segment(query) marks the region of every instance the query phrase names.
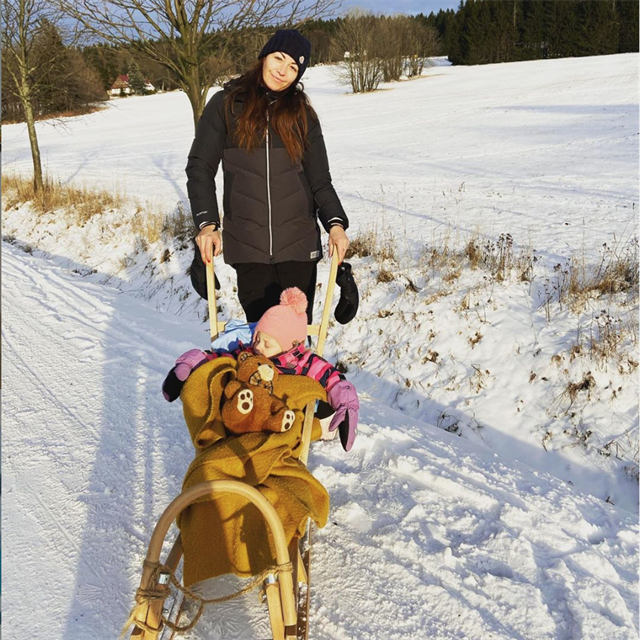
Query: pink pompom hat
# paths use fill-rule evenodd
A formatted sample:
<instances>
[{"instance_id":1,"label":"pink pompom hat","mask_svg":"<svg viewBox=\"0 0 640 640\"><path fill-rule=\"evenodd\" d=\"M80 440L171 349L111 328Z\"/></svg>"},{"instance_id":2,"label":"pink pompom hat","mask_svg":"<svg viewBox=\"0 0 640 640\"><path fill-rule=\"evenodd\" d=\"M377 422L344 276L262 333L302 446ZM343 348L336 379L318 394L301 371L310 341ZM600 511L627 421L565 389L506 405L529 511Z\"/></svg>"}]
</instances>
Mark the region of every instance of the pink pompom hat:
<instances>
[{"instance_id":1,"label":"pink pompom hat","mask_svg":"<svg viewBox=\"0 0 640 640\"><path fill-rule=\"evenodd\" d=\"M279 344L285 353L298 344L304 344L307 336L307 317L306 312L308 304L306 295L297 286L283 290L280 297L280 304L267 310L256 325L254 334L258 332L262 332L274 338Z\"/></svg>"}]
</instances>

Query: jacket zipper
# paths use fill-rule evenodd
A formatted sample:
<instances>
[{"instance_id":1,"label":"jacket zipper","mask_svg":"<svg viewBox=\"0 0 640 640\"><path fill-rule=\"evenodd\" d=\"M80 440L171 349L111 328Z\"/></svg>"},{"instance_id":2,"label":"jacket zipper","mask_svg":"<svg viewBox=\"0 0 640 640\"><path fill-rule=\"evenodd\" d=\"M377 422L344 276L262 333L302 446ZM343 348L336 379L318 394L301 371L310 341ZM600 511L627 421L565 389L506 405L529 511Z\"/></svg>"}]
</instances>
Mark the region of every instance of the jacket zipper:
<instances>
[{"instance_id":1,"label":"jacket zipper","mask_svg":"<svg viewBox=\"0 0 640 640\"><path fill-rule=\"evenodd\" d=\"M271 261L273 262L273 246L272 223L272 208L271 203L270 180L270 161L269 146L270 142L269 131L269 112L267 108L266 117L267 122L266 137L266 178L267 184L268 214L269 236L269 253Z\"/></svg>"}]
</instances>

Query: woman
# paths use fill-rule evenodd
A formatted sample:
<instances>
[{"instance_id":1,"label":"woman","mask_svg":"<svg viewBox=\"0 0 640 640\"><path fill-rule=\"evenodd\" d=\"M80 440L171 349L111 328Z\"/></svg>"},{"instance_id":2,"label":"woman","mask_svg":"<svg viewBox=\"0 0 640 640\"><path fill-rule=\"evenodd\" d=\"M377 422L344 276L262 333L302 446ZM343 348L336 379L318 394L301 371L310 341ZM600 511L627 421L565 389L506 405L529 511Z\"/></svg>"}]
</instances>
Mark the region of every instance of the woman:
<instances>
[{"instance_id":1,"label":"woman","mask_svg":"<svg viewBox=\"0 0 640 640\"><path fill-rule=\"evenodd\" d=\"M238 297L249 322L257 321L267 309L278 304L281 292L288 287L298 287L306 294L309 304L307 315L311 323L318 260L322 257L318 219L329 235L330 256L337 250L339 261L343 260L349 241L346 235L348 220L332 185L324 142L318 118L299 82L309 62L310 44L297 30L278 30L263 48L254 67L240 77L230 82L207 103L199 122L187 165L187 185L194 221L199 231L196 241L205 264L221 253L224 240L224 260L237 271ZM214 178L222 160L224 178L222 238Z\"/></svg>"}]
</instances>

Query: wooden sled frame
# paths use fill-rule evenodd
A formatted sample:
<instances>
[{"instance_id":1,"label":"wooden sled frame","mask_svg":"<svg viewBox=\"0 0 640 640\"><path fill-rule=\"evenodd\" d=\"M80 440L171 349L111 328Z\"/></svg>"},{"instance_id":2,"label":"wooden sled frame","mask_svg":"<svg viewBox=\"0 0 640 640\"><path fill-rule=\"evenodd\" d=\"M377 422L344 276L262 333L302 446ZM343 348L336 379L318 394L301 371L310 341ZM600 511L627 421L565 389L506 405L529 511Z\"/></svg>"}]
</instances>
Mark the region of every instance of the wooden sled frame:
<instances>
[{"instance_id":1,"label":"wooden sled frame","mask_svg":"<svg viewBox=\"0 0 640 640\"><path fill-rule=\"evenodd\" d=\"M295 537L287 548L283 525L271 503L256 489L240 481L226 480L218 480L199 483L177 496L164 511L154 529L143 566L139 592L156 592L165 595L148 601L136 610L131 640L156 640L163 630L162 615L163 605L170 592L167 575L157 571L163 542L171 525L185 508L204 495L215 493L233 493L241 495L249 500L259 509L271 531L276 549L276 563L281 569L276 575L270 574L264 584L273 640L295 640L308 637L310 547L303 556L301 548L303 541ZM308 325L307 332L309 336L319 336L315 352L322 356L325 343L338 266L338 253L334 247L322 316L321 325ZM217 321L217 309L215 293L213 264L207 264L207 286L211 337L212 341L224 330L226 323ZM315 400L306 405L302 434L302 447L299 460L307 465L315 407ZM182 556L181 538L179 533L163 565L175 573ZM304 602L298 596L298 582L307 584ZM307 537L310 536L311 520L307 527Z\"/></svg>"}]
</instances>

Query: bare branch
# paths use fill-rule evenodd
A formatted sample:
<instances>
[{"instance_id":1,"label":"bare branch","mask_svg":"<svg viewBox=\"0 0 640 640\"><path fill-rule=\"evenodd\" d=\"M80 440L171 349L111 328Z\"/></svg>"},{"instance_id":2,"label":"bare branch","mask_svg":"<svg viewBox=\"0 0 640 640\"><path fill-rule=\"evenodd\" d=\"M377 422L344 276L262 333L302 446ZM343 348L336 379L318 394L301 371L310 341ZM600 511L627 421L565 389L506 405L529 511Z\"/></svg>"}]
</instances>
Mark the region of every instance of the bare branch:
<instances>
[{"instance_id":1,"label":"bare branch","mask_svg":"<svg viewBox=\"0 0 640 640\"><path fill-rule=\"evenodd\" d=\"M340 6L342 0L219 0L56 0L65 11L96 38L117 45L123 45L140 51L172 73L181 89L187 93L192 106L195 124L201 115L209 88L223 77L235 63L232 53L243 44L242 34L268 27L273 29L275 25L292 25L331 14Z\"/></svg>"}]
</instances>

